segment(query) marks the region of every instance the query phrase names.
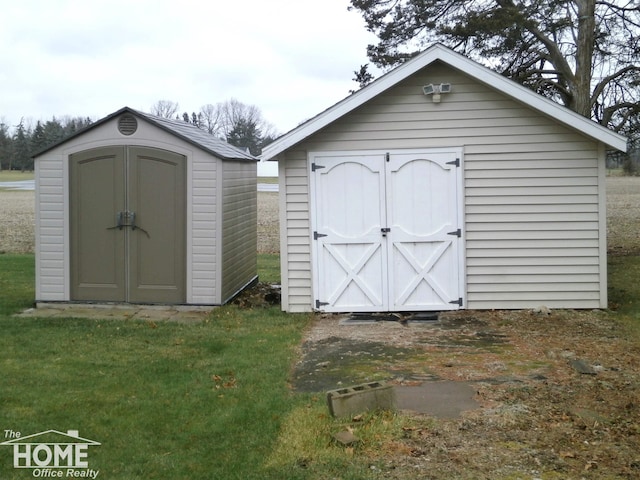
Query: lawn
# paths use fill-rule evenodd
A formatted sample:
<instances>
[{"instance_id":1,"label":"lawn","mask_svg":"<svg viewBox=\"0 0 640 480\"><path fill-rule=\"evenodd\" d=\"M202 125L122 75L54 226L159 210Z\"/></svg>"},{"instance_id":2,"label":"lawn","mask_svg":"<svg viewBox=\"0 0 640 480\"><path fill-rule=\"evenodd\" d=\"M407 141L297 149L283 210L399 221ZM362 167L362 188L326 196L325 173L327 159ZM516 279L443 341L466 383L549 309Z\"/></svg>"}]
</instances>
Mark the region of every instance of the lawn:
<instances>
[{"instance_id":1,"label":"lawn","mask_svg":"<svg viewBox=\"0 0 640 480\"><path fill-rule=\"evenodd\" d=\"M100 477L121 479L158 478L281 478L281 473L270 471L266 464L278 435L282 419L293 409L308 402L307 398L291 395L287 385L288 372L308 316L282 314L278 307L241 310L232 305L216 309L205 322L195 325L125 321L99 321L63 319L16 319L9 315L31 305L33 298L33 255L0 255L0 366L3 384L0 390L0 434L6 430L28 435L52 429L60 431L79 430L79 436L100 442L100 447L90 447L88 460L91 468L100 471ZM0 446L0 479L30 478L31 472L13 468L11 446Z\"/></svg>"},{"instance_id":2,"label":"lawn","mask_svg":"<svg viewBox=\"0 0 640 480\"><path fill-rule=\"evenodd\" d=\"M230 305L215 309L203 323L190 325L160 322L71 319L19 319L11 315L31 306L34 298L34 255L0 254L0 367L2 382L0 393L0 442L49 430L78 430L79 436L101 443L88 449L88 468L99 471L98 478L123 479L264 479L369 478L369 461L353 459L353 451L330 443L331 434L348 428L349 421L330 419L323 397L291 392L288 379L304 329L308 327L311 316L281 313L279 306L245 309ZM388 414L372 414L362 418L363 437L369 452L391 435L401 435L405 417ZM13 447L0 445L0 479L23 479L47 475L44 470L13 469ZM263 281L278 282L278 255L259 254L259 273ZM299 449L313 455L313 465L300 464Z\"/></svg>"}]
</instances>

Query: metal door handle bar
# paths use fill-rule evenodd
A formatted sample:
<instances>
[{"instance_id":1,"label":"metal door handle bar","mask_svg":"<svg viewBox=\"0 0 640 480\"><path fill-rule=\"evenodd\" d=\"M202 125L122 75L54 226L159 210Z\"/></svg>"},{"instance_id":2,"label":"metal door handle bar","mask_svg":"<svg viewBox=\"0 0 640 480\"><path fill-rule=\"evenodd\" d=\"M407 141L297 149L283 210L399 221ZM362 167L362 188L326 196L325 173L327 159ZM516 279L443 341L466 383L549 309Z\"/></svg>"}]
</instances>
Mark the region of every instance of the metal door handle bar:
<instances>
[{"instance_id":1,"label":"metal door handle bar","mask_svg":"<svg viewBox=\"0 0 640 480\"><path fill-rule=\"evenodd\" d=\"M145 234L149 239L150 237L148 231L141 227L136 224L136 216L135 212L125 211L121 211L116 214L116 226L108 227L107 230L116 229L122 230L122 228L127 227L131 227L132 231L139 230ZM127 221L127 223L124 222Z\"/></svg>"}]
</instances>

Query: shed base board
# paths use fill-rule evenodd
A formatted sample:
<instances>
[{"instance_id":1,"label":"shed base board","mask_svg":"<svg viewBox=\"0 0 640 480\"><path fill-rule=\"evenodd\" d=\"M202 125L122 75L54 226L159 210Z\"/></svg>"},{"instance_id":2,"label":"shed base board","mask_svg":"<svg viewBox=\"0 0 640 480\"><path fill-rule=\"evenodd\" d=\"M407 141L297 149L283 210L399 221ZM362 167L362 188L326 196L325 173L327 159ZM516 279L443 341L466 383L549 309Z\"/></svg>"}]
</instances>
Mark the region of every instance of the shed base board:
<instances>
[{"instance_id":1,"label":"shed base board","mask_svg":"<svg viewBox=\"0 0 640 480\"><path fill-rule=\"evenodd\" d=\"M35 301L35 309L48 309L69 310L82 308L83 309L96 309L127 310L136 311L141 309L162 311L165 310L172 310L181 312L202 311L209 311L213 308L220 306L212 304L184 304L180 305L170 304L139 304L112 302L82 302L62 301L58 302L54 301Z\"/></svg>"}]
</instances>

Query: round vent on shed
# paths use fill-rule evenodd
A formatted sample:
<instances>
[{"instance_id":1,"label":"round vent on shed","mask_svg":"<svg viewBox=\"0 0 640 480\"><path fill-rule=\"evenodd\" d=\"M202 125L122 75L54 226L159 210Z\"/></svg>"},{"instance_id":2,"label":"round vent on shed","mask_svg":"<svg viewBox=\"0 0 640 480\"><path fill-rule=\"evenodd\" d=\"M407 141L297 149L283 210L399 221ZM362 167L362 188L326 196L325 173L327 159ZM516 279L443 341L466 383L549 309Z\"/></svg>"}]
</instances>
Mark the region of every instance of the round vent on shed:
<instances>
[{"instance_id":1,"label":"round vent on shed","mask_svg":"<svg viewBox=\"0 0 640 480\"><path fill-rule=\"evenodd\" d=\"M118 129L121 134L129 136L135 133L137 129L137 122L136 118L132 115L128 114L124 114L119 118L118 123Z\"/></svg>"}]
</instances>

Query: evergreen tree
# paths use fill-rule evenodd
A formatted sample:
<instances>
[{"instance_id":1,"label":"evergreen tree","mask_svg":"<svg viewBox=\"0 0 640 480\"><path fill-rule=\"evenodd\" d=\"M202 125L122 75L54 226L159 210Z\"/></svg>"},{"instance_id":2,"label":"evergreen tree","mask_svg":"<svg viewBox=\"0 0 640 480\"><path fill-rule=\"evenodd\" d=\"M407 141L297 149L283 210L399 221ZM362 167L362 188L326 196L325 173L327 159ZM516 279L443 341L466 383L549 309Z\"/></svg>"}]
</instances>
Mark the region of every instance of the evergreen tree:
<instances>
[{"instance_id":1,"label":"evergreen tree","mask_svg":"<svg viewBox=\"0 0 640 480\"><path fill-rule=\"evenodd\" d=\"M31 138L31 153L34 154L44 149L47 145L44 128L40 121L38 121L32 133Z\"/></svg>"},{"instance_id":2,"label":"evergreen tree","mask_svg":"<svg viewBox=\"0 0 640 480\"><path fill-rule=\"evenodd\" d=\"M640 115L640 5L637 0L486 0L351 0L351 8L362 12L368 30L376 34L380 42L368 46L368 56L373 63L383 68L393 66L411 57L430 43L439 42L481 62L537 92L561 103L576 112L616 131L629 134Z\"/></svg>"},{"instance_id":3,"label":"evergreen tree","mask_svg":"<svg viewBox=\"0 0 640 480\"><path fill-rule=\"evenodd\" d=\"M13 139L13 160L11 168L15 170L19 170L23 171L28 170L33 170L33 160L31 157L30 133L24 126L22 119L16 128L16 133Z\"/></svg>"},{"instance_id":4,"label":"evergreen tree","mask_svg":"<svg viewBox=\"0 0 640 480\"><path fill-rule=\"evenodd\" d=\"M253 155L259 155L261 152L262 137L261 132L255 121L250 120L240 117L232 127L227 137L227 142L235 146L244 150L248 150Z\"/></svg>"},{"instance_id":5,"label":"evergreen tree","mask_svg":"<svg viewBox=\"0 0 640 480\"><path fill-rule=\"evenodd\" d=\"M44 140L45 146L53 145L58 142L65 137L65 130L62 124L54 117L45 123L44 128Z\"/></svg>"},{"instance_id":6,"label":"evergreen tree","mask_svg":"<svg viewBox=\"0 0 640 480\"><path fill-rule=\"evenodd\" d=\"M12 149L12 140L9 134L9 130L8 126L4 123L0 123L0 170L10 170L12 161L13 154Z\"/></svg>"}]
</instances>

